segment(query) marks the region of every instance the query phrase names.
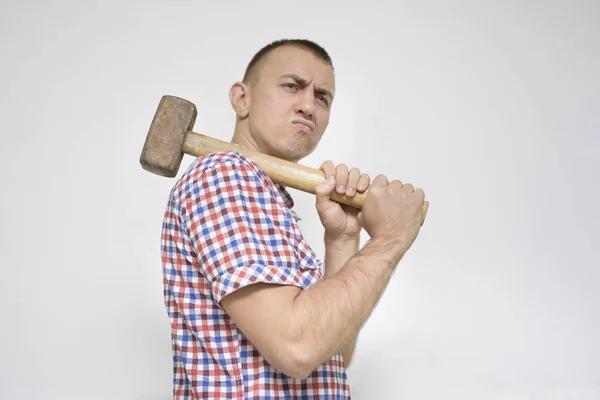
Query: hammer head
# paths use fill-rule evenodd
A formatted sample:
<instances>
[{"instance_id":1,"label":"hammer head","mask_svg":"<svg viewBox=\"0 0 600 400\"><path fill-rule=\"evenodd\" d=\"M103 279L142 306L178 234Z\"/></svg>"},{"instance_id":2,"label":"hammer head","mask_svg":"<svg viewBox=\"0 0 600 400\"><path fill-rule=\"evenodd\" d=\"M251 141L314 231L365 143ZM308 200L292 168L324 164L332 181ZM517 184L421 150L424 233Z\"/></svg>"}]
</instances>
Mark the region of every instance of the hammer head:
<instances>
[{"instance_id":1,"label":"hammer head","mask_svg":"<svg viewBox=\"0 0 600 400\"><path fill-rule=\"evenodd\" d=\"M140 158L141 165L146 170L159 175L169 177L175 177L180 166L183 156L183 145L187 132L192 130L197 116L197 110L194 104L186 100L177 97L165 95L161 99L148 133Z\"/></svg>"}]
</instances>

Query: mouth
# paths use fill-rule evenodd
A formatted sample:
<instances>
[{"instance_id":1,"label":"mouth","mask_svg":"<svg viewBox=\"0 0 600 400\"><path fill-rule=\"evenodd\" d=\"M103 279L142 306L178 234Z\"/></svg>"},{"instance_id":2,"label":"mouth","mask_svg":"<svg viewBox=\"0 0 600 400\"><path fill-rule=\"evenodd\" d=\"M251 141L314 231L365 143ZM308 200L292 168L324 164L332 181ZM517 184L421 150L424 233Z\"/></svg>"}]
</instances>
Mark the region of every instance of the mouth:
<instances>
[{"instance_id":1,"label":"mouth","mask_svg":"<svg viewBox=\"0 0 600 400\"><path fill-rule=\"evenodd\" d=\"M314 132L314 125L311 121L305 120L301 120L297 119L292 121L292 123L306 133L310 133Z\"/></svg>"}]
</instances>

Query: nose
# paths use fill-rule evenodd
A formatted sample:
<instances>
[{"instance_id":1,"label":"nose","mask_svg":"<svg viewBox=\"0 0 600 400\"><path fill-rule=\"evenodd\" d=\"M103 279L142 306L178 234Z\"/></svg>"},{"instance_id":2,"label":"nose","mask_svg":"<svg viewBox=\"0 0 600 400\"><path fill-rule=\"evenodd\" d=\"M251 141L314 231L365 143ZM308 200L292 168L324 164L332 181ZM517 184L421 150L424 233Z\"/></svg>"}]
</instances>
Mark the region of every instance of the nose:
<instances>
[{"instance_id":1,"label":"nose","mask_svg":"<svg viewBox=\"0 0 600 400\"><path fill-rule=\"evenodd\" d=\"M312 119L315 109L315 98L312 92L312 88L308 87L303 90L299 92L296 104L296 112L302 113L306 118Z\"/></svg>"}]
</instances>

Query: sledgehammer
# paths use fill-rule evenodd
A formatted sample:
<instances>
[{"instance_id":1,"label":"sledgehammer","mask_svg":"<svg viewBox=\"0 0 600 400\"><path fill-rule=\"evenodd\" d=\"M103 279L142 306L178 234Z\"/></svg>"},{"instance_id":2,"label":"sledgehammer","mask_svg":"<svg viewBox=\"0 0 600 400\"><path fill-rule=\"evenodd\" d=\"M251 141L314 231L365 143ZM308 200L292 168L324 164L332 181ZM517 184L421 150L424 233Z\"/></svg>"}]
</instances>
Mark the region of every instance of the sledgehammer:
<instances>
[{"instance_id":1,"label":"sledgehammer","mask_svg":"<svg viewBox=\"0 0 600 400\"><path fill-rule=\"evenodd\" d=\"M322 171L268 155L231 143L212 138L192 131L197 114L197 110L194 104L186 100L173 96L165 95L161 99L148 133L140 158L140 163L145 170L166 177L175 177L179 169L184 153L198 157L218 152L237 152L244 155L259 165L267 175L274 181L289 187L315 195L316 187L326 179ZM361 209L368 193L358 193L352 197L332 192L330 198L334 201ZM423 213L422 224L425 219L429 205L426 200L423 205Z\"/></svg>"}]
</instances>

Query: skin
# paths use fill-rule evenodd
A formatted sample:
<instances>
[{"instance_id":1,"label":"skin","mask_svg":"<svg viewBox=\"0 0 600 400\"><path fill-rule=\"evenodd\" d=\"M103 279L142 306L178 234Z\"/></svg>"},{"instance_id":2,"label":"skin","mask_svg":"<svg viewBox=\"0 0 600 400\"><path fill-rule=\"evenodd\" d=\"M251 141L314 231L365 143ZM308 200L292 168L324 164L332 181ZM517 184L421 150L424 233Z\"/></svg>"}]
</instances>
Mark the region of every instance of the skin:
<instances>
[{"instance_id":1,"label":"skin","mask_svg":"<svg viewBox=\"0 0 600 400\"><path fill-rule=\"evenodd\" d=\"M285 46L270 53L257 67L258 71L249 78L249 83L235 82L230 91L230 100L233 108L237 115L236 125L232 142L284 159L296 162L312 153L321 139L329 123L330 112L335 88L333 72L329 66L307 51L293 46ZM315 127L313 131L307 133L298 122L304 122ZM330 93L314 93L318 90Z\"/></svg>"},{"instance_id":2,"label":"skin","mask_svg":"<svg viewBox=\"0 0 600 400\"><path fill-rule=\"evenodd\" d=\"M258 283L245 287L223 298L222 305L236 324L273 367L289 376L303 379L340 350L347 368L352 358L357 335L379 300L396 266L418 235L424 194L422 190L398 181L389 182L384 175L377 176L371 183L368 175L342 164L336 165L328 159L320 167L327 179L317 187L315 205L325 232L325 278L307 290L297 287ZM230 102L237 116L232 142L286 160L297 162L314 151L328 126L335 89L334 74L330 66L307 50L296 46L287 45L271 51L246 82L235 82L230 89ZM362 211L331 201L328 195L334 191L351 196L364 191L368 193ZM359 251L360 231L366 230L372 239Z\"/></svg>"}]
</instances>

